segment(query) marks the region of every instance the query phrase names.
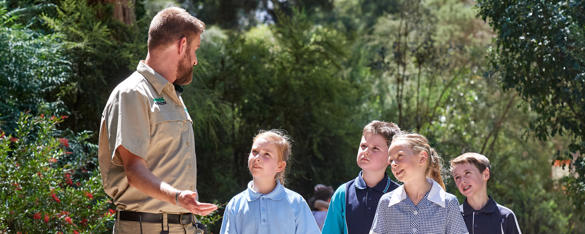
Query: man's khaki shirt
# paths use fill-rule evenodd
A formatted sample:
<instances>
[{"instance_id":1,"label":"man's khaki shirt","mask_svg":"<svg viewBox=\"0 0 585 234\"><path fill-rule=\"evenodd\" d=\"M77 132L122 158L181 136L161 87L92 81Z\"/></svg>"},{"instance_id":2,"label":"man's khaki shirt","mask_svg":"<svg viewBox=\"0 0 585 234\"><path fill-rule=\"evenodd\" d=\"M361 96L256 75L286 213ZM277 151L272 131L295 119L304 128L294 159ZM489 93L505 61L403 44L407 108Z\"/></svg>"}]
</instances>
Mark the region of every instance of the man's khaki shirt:
<instances>
[{"instance_id":1,"label":"man's khaki shirt","mask_svg":"<svg viewBox=\"0 0 585 234\"><path fill-rule=\"evenodd\" d=\"M182 100L171 83L141 61L135 72L116 87L112 92L102 114L100 130L98 155L104 190L113 200L118 209L123 210L157 213L188 213L189 211L178 206L150 197L129 184L119 154L116 150L121 145L134 154L144 159L151 172L163 181L178 189L196 191L196 161L194 135L192 125L192 121Z\"/></svg>"}]
</instances>

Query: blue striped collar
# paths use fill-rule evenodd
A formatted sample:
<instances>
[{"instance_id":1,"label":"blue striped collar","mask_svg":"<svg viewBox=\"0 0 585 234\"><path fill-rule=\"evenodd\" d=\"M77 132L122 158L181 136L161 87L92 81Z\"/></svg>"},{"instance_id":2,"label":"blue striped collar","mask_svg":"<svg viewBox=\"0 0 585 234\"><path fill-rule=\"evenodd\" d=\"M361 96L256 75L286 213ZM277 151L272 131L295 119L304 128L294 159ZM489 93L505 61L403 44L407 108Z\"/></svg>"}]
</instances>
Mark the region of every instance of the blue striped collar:
<instances>
[{"instance_id":1,"label":"blue striped collar","mask_svg":"<svg viewBox=\"0 0 585 234\"><path fill-rule=\"evenodd\" d=\"M444 208L445 208L445 203L446 193L443 189L438 183L431 179L427 177L427 181L432 184L431 190L429 192L427 198L430 201ZM396 189L391 192L392 193L388 207L390 207L399 203L408 198L404 188L403 184Z\"/></svg>"}]
</instances>

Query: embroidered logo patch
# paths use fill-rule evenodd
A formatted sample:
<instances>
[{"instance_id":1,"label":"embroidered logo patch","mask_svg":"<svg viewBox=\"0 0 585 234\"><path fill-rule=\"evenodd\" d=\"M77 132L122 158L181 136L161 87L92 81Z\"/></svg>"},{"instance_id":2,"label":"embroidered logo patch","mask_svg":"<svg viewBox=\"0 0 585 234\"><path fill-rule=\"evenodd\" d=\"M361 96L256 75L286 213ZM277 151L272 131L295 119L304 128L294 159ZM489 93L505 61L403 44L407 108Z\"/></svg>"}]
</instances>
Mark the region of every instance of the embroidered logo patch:
<instances>
[{"instance_id":1,"label":"embroidered logo patch","mask_svg":"<svg viewBox=\"0 0 585 234\"><path fill-rule=\"evenodd\" d=\"M161 97L162 98L155 98L152 100L156 103L154 104L161 105L165 105L166 103L165 99Z\"/></svg>"}]
</instances>

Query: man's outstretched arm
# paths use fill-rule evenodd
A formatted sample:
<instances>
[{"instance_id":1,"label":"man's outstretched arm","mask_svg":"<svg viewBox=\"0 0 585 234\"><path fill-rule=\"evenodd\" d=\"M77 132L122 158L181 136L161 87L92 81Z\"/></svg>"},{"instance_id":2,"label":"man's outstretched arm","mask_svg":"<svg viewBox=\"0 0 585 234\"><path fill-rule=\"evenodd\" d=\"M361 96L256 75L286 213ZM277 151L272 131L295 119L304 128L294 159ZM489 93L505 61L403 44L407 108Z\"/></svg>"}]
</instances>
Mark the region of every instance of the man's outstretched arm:
<instances>
[{"instance_id":1,"label":"man's outstretched arm","mask_svg":"<svg viewBox=\"0 0 585 234\"><path fill-rule=\"evenodd\" d=\"M202 203L197 201L197 193L189 190L178 190L166 182L162 181L147 168L146 163L141 157L137 156L120 145L117 149L123 164L124 168L129 184L153 198L168 202L184 208L197 215L207 215L216 210L218 206L208 203Z\"/></svg>"}]
</instances>

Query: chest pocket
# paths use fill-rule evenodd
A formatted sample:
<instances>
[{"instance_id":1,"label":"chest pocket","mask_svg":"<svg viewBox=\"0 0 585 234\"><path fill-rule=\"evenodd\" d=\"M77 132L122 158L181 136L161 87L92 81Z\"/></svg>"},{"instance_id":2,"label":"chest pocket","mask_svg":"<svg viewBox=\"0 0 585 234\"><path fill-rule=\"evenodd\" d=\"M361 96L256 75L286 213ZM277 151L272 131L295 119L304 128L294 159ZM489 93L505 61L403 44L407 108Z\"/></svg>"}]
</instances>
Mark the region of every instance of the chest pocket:
<instances>
[{"instance_id":1,"label":"chest pocket","mask_svg":"<svg viewBox=\"0 0 585 234\"><path fill-rule=\"evenodd\" d=\"M168 103L165 105L157 106L151 109L150 118L151 116L151 130L150 132L151 136L157 135L170 136L176 136L185 130L186 126L190 126L191 122L189 118L182 107L174 105Z\"/></svg>"}]
</instances>

